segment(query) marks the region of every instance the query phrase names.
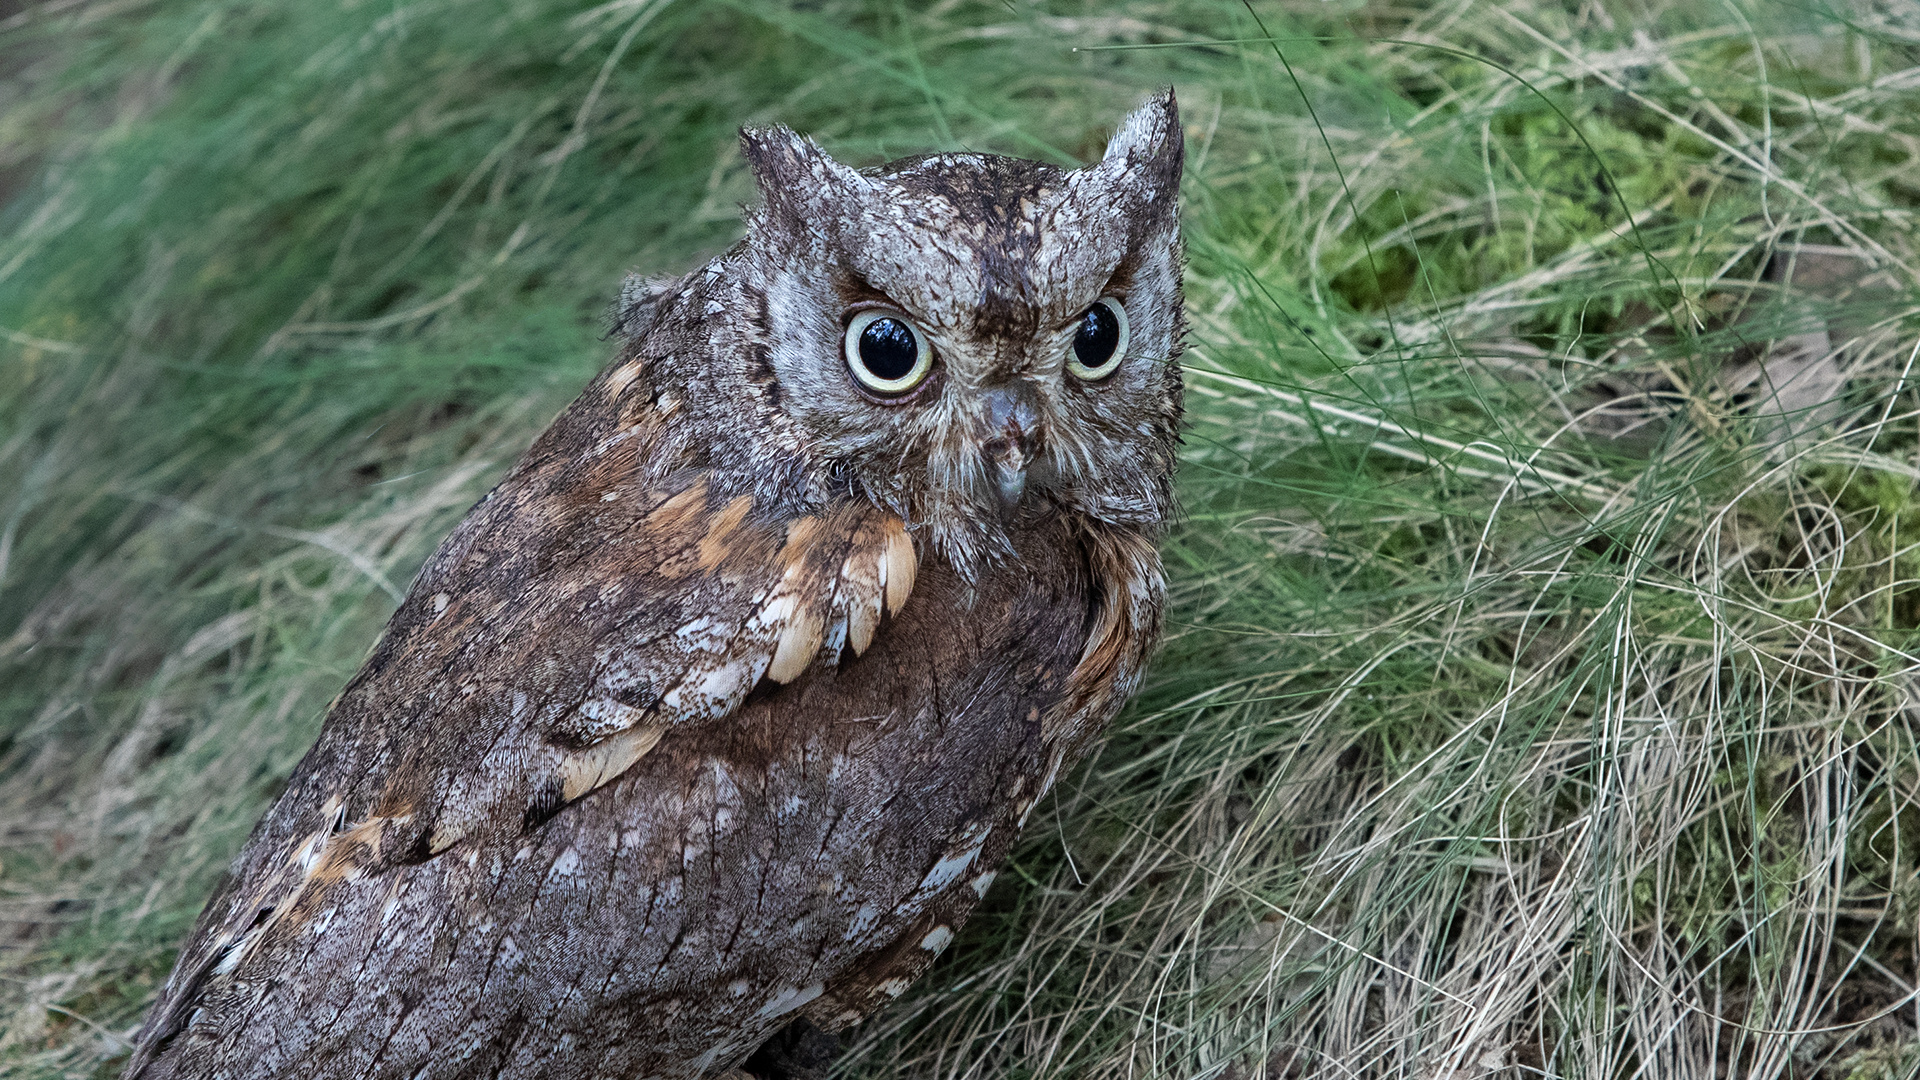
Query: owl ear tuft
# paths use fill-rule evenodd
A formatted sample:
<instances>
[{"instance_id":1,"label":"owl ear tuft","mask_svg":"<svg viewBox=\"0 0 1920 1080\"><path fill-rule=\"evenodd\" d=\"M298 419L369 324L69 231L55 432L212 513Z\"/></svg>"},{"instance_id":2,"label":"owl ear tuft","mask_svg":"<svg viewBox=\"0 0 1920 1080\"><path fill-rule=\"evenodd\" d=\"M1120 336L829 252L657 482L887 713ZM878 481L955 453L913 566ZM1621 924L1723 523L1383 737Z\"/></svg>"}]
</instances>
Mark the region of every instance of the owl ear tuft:
<instances>
[{"instance_id":1,"label":"owl ear tuft","mask_svg":"<svg viewBox=\"0 0 1920 1080\"><path fill-rule=\"evenodd\" d=\"M765 206L776 212L806 216L819 205L841 205L843 197L863 191L868 182L855 170L838 162L811 140L780 124L766 128L744 128L739 135L743 156L753 172Z\"/></svg>"},{"instance_id":2,"label":"owl ear tuft","mask_svg":"<svg viewBox=\"0 0 1920 1080\"><path fill-rule=\"evenodd\" d=\"M1133 189L1152 203L1164 195L1176 195L1183 167L1184 141L1173 88L1168 87L1142 105L1124 119L1109 142L1101 162L1084 171L1113 186Z\"/></svg>"},{"instance_id":3,"label":"owl ear tuft","mask_svg":"<svg viewBox=\"0 0 1920 1080\"><path fill-rule=\"evenodd\" d=\"M1125 118L1109 142L1103 157L1103 162L1120 162L1137 168L1149 162L1171 159L1178 161L1183 153L1183 137L1173 88L1169 87L1148 100Z\"/></svg>"}]
</instances>

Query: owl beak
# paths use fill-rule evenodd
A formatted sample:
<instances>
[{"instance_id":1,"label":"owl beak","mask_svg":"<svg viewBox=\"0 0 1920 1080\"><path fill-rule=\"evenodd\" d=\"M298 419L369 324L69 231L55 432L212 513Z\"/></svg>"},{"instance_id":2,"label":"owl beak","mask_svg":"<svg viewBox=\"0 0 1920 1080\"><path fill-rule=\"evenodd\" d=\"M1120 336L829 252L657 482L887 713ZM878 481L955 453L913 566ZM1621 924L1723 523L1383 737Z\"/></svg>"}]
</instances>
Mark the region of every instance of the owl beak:
<instances>
[{"instance_id":1,"label":"owl beak","mask_svg":"<svg viewBox=\"0 0 1920 1080\"><path fill-rule=\"evenodd\" d=\"M994 480L1003 506L1011 508L1019 504L1025 491L1028 469L1033 455L1034 435L1038 421L1037 401L1033 389L1022 382L993 388L985 392L987 420L983 450L993 469Z\"/></svg>"}]
</instances>

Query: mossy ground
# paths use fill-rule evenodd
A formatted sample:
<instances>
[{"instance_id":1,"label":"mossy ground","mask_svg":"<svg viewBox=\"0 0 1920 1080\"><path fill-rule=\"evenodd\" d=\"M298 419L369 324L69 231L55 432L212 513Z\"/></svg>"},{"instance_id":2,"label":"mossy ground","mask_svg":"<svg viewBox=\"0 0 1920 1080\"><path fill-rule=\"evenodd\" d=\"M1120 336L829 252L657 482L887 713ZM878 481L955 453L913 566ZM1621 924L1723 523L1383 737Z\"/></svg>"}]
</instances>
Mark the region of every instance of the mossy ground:
<instances>
[{"instance_id":1,"label":"mossy ground","mask_svg":"<svg viewBox=\"0 0 1920 1080\"><path fill-rule=\"evenodd\" d=\"M1168 646L1099 758L1063 785L937 972L859 1034L847 1075L981 1077L1909 1077L1920 1064L1920 485L1920 249L1920 13L1910 5L1586 0L1370 5L1345 0L901 3L486 0L339 2L48 0L0 10L0 1070L4 1073L108 1077L203 900L430 548L609 354L600 319L624 272L683 270L730 242L751 187L732 140L739 125L782 120L855 162L959 146L1074 163L1096 155L1112 122L1155 86L1176 86L1187 123L1191 405Z\"/></svg>"}]
</instances>

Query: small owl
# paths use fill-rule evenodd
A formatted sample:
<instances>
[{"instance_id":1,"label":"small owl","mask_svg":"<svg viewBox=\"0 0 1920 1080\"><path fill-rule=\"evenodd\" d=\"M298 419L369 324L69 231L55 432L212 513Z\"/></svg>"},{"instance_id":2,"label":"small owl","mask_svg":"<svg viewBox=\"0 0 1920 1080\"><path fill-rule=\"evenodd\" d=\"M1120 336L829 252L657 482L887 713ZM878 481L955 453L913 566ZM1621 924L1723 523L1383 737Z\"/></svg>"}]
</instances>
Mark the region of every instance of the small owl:
<instances>
[{"instance_id":1,"label":"small owl","mask_svg":"<svg viewBox=\"0 0 1920 1080\"><path fill-rule=\"evenodd\" d=\"M1164 591L1157 541L1168 520L1181 403L1182 255L1176 208L1183 137L1170 90L1128 117L1097 164L1077 170L973 153L920 156L857 172L785 128L744 131L741 144L763 197L734 248L676 283L629 288L615 316L625 347L437 551L203 914L139 1037L127 1077L552 1078L713 1077L847 1028L900 995L952 941L1033 809L1131 694L1159 630Z\"/></svg>"}]
</instances>

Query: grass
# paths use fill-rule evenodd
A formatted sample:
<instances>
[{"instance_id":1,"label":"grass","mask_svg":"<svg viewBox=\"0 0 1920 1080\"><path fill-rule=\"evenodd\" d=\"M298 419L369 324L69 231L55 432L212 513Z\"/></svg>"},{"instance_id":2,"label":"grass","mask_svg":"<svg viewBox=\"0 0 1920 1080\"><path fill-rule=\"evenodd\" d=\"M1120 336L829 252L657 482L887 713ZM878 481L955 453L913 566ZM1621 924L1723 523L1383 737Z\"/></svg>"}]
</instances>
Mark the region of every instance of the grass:
<instances>
[{"instance_id":1,"label":"grass","mask_svg":"<svg viewBox=\"0 0 1920 1080\"><path fill-rule=\"evenodd\" d=\"M1342 0L763 4L662 0L272 4L248 0L44 0L0 22L0 1074L109 1077L201 904L433 545L610 353L599 321L625 270L685 270L731 241L752 188L730 139L740 124L786 121L854 162L962 145L1070 163L1094 156L1116 117L1156 85L1176 85L1188 125L1190 423L1181 485L1188 518L1167 547L1176 601L1162 657L1097 759L1061 785L960 941L899 1006L861 1029L849 1077L1908 1077L1920 1064L1920 452L1920 12L1908 4L1519 1L1366 6Z\"/></svg>"}]
</instances>

